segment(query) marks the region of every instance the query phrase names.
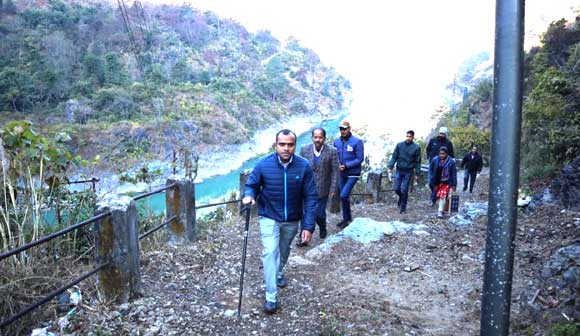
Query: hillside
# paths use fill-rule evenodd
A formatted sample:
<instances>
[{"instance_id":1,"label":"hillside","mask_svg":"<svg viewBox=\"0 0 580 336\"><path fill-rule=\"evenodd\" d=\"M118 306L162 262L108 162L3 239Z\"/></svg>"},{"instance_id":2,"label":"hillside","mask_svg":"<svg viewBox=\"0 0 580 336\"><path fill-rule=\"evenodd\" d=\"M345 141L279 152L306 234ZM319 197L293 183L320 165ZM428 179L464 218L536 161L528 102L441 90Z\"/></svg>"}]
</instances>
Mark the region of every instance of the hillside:
<instances>
[{"instance_id":1,"label":"hillside","mask_svg":"<svg viewBox=\"0 0 580 336\"><path fill-rule=\"evenodd\" d=\"M165 158L174 150L195 152L205 145L233 144L242 143L257 130L286 117L297 115L311 115L320 119L349 105L350 82L333 69L322 64L314 51L304 48L293 38L281 43L265 30L253 35L235 21L221 18L210 12L201 12L190 6L155 6L134 1L130 6L115 6L99 1L34 1L4 0L0 5L0 123L21 119L31 120L46 135L67 131L72 137L71 150L90 160L99 154L106 165L123 167L133 158Z\"/></svg>"}]
</instances>

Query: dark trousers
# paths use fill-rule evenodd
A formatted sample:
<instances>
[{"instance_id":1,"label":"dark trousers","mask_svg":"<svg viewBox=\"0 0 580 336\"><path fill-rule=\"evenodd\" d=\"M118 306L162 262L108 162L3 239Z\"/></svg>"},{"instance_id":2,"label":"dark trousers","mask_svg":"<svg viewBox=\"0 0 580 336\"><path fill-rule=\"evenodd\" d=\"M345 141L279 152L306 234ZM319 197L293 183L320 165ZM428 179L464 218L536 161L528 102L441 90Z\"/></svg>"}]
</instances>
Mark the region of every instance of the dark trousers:
<instances>
[{"instance_id":1,"label":"dark trousers","mask_svg":"<svg viewBox=\"0 0 580 336\"><path fill-rule=\"evenodd\" d=\"M413 172L403 171L397 170L395 174L395 178L394 187L395 192L399 197L399 205L401 211L406 211L408 196L409 187L411 180L413 176Z\"/></svg>"},{"instance_id":2,"label":"dark trousers","mask_svg":"<svg viewBox=\"0 0 580 336\"><path fill-rule=\"evenodd\" d=\"M466 191L467 189L468 183L469 181L469 191L472 193L475 182L477 175L477 171L470 171L466 169L465 171L464 169L464 182L463 191Z\"/></svg>"},{"instance_id":3,"label":"dark trousers","mask_svg":"<svg viewBox=\"0 0 580 336\"><path fill-rule=\"evenodd\" d=\"M326 223L326 210L328 199L328 197L324 197L322 198L318 198L317 202L316 213L315 221L319 226L324 225L325 227ZM300 230L299 235L301 235L302 230Z\"/></svg>"},{"instance_id":4,"label":"dark trousers","mask_svg":"<svg viewBox=\"0 0 580 336\"><path fill-rule=\"evenodd\" d=\"M328 199L328 197L324 197L322 198L318 198L317 202L316 213L316 220L318 224L319 220L321 222L325 222L326 220L326 210Z\"/></svg>"},{"instance_id":5,"label":"dark trousers","mask_svg":"<svg viewBox=\"0 0 580 336\"><path fill-rule=\"evenodd\" d=\"M342 213L343 221L352 221L352 217L350 205L350 195L352 190L360 177L350 177L346 175L340 174L339 179L340 194Z\"/></svg>"}]
</instances>

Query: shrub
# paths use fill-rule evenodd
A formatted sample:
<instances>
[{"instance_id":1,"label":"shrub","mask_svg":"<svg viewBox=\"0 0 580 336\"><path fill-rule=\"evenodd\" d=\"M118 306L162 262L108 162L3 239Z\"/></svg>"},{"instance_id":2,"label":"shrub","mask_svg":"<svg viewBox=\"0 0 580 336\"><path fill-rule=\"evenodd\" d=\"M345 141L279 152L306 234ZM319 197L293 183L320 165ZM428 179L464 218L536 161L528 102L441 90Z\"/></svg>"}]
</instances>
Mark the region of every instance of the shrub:
<instances>
[{"instance_id":1,"label":"shrub","mask_svg":"<svg viewBox=\"0 0 580 336\"><path fill-rule=\"evenodd\" d=\"M480 154L484 160L484 163L488 164L490 153L490 141L491 135L489 130L482 131L471 125L464 127L452 127L449 134L452 134L451 141L452 141L456 158L462 159L464 154L470 150L473 144L477 144L479 149Z\"/></svg>"}]
</instances>

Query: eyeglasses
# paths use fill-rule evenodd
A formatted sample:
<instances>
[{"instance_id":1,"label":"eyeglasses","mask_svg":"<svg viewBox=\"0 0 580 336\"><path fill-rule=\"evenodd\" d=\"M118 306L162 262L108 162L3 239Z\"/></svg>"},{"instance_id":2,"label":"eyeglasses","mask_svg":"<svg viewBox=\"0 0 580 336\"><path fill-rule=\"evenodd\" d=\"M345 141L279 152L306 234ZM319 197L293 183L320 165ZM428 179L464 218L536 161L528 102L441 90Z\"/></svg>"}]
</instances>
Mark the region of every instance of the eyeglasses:
<instances>
[{"instance_id":1,"label":"eyeglasses","mask_svg":"<svg viewBox=\"0 0 580 336\"><path fill-rule=\"evenodd\" d=\"M339 130L346 130L349 128L347 127L339 127Z\"/></svg>"}]
</instances>

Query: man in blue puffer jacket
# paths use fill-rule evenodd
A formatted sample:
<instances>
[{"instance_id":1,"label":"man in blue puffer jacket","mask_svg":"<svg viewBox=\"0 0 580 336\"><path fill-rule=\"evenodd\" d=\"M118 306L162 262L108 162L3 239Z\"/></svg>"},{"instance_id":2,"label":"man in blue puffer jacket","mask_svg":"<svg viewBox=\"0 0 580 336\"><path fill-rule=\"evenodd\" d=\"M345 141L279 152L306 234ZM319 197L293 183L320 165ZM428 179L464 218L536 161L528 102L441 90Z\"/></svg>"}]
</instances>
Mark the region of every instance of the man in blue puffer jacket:
<instances>
[{"instance_id":1,"label":"man in blue puffer jacket","mask_svg":"<svg viewBox=\"0 0 580 336\"><path fill-rule=\"evenodd\" d=\"M339 183L342 214L343 219L337 226L342 229L349 225L352 220L350 204L350 195L352 190L360 177L362 168L362 163L364 159L364 146L363 141L351 134L350 122L344 120L339 124L340 138L335 139L333 144L337 151L339 162Z\"/></svg>"},{"instance_id":2,"label":"man in blue puffer jacket","mask_svg":"<svg viewBox=\"0 0 580 336\"><path fill-rule=\"evenodd\" d=\"M255 204L257 199L260 231L263 248L261 259L263 264L266 292L266 301L264 305L264 311L269 314L275 313L278 308L277 287L285 287L287 283L283 270L288 258L292 241L298 230L298 226L301 220L302 226L302 241L308 243L315 228L315 216L318 194L315 183L313 172L308 161L295 154L297 136L292 131L285 129L277 132L275 146L276 152L266 156L257 163L250 175L245 185L242 204Z\"/></svg>"}]
</instances>

